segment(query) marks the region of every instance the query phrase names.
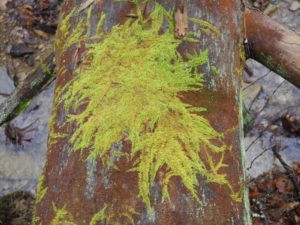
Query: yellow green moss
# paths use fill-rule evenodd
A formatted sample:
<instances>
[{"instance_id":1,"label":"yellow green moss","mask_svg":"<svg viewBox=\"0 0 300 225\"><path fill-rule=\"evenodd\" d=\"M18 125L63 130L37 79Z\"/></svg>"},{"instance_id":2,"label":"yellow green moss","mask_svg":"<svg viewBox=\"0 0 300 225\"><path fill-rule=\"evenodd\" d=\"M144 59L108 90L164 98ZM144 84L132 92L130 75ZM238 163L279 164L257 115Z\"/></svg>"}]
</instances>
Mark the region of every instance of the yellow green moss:
<instances>
[{"instance_id":1,"label":"yellow green moss","mask_svg":"<svg viewBox=\"0 0 300 225\"><path fill-rule=\"evenodd\" d=\"M92 7L89 7L87 14L86 24L87 30L87 35L90 35L91 31L91 25L90 27L91 19L92 11Z\"/></svg>"},{"instance_id":2,"label":"yellow green moss","mask_svg":"<svg viewBox=\"0 0 300 225\"><path fill-rule=\"evenodd\" d=\"M41 61L38 66L40 69L41 67L42 72L48 75L52 75L50 76L54 75L54 73L44 61Z\"/></svg>"},{"instance_id":3,"label":"yellow green moss","mask_svg":"<svg viewBox=\"0 0 300 225\"><path fill-rule=\"evenodd\" d=\"M95 214L91 220L89 225L97 225L97 223L105 220L105 211L107 207L108 206L106 206L102 208L99 212Z\"/></svg>"},{"instance_id":4,"label":"yellow green moss","mask_svg":"<svg viewBox=\"0 0 300 225\"><path fill-rule=\"evenodd\" d=\"M218 68L212 65L210 68L211 68L211 72L220 78L223 76L221 72L220 72Z\"/></svg>"},{"instance_id":5,"label":"yellow green moss","mask_svg":"<svg viewBox=\"0 0 300 225\"><path fill-rule=\"evenodd\" d=\"M64 42L63 41L67 38L70 33L71 25L70 20L72 15L74 14L75 10L74 8L70 13L65 16L64 19L60 21L60 23L59 27L57 31L57 36L55 42L55 49L59 49L63 46ZM63 16L62 13L61 16Z\"/></svg>"},{"instance_id":6,"label":"yellow green moss","mask_svg":"<svg viewBox=\"0 0 300 225\"><path fill-rule=\"evenodd\" d=\"M56 118L56 108L55 110L56 105L54 103L53 106L52 114L49 121L49 131L48 146L56 144L60 138L65 138L66 136L66 135L56 132L55 133L54 126L54 122ZM54 101L55 103L55 98L57 97L54 97Z\"/></svg>"},{"instance_id":7,"label":"yellow green moss","mask_svg":"<svg viewBox=\"0 0 300 225\"><path fill-rule=\"evenodd\" d=\"M104 223L108 225L121 225L125 223L135 225L133 216L138 215L134 208L126 206L127 208L125 209L121 212L114 209L110 208L105 204L103 208L92 217L89 223L89 225L96 225L100 223L102 224ZM73 215L66 209L66 205L62 208L57 208L53 202L53 208L55 215L53 219L51 220L50 225L79 225L74 222L75 221ZM40 217L35 217L34 221L33 219L34 224L35 224L40 221Z\"/></svg>"},{"instance_id":8,"label":"yellow green moss","mask_svg":"<svg viewBox=\"0 0 300 225\"><path fill-rule=\"evenodd\" d=\"M207 21L201 19L195 18L189 18L189 20L195 23L200 25L200 30L212 37L216 40L219 40L221 38L221 34L220 30L213 25Z\"/></svg>"},{"instance_id":9,"label":"yellow green moss","mask_svg":"<svg viewBox=\"0 0 300 225\"><path fill-rule=\"evenodd\" d=\"M78 15L76 8L74 8L70 13L66 15L64 19L60 22L60 25L58 30L55 44L55 48L62 52L62 53L66 51L69 47L73 45L80 46L82 40L86 40L87 39L87 35L85 31L86 25L86 23L84 23L84 19L81 19ZM75 28L72 28L72 19L80 19Z\"/></svg>"},{"instance_id":10,"label":"yellow green moss","mask_svg":"<svg viewBox=\"0 0 300 225\"><path fill-rule=\"evenodd\" d=\"M74 222L73 216L66 210L66 207L65 207L58 209L53 203L53 209L55 212L55 216L52 220L50 224L51 225L77 225Z\"/></svg>"},{"instance_id":11,"label":"yellow green moss","mask_svg":"<svg viewBox=\"0 0 300 225\"><path fill-rule=\"evenodd\" d=\"M32 221L32 225L42 225L42 223L40 221L40 217L36 216L33 216Z\"/></svg>"},{"instance_id":12,"label":"yellow green moss","mask_svg":"<svg viewBox=\"0 0 300 225\"><path fill-rule=\"evenodd\" d=\"M23 100L18 106L17 104L17 106L7 117L4 122L8 122L18 116L21 112L25 110L30 103L30 100L28 99Z\"/></svg>"},{"instance_id":13,"label":"yellow green moss","mask_svg":"<svg viewBox=\"0 0 300 225\"><path fill-rule=\"evenodd\" d=\"M222 134L218 133L200 113L206 109L199 107L194 107L181 101L185 92L198 92L202 86L202 77L197 68L207 62L208 56L207 51L197 52L192 55L187 55L188 61L183 60L182 56L176 50L182 41L174 38L174 20L166 10L157 3L155 9L146 20L140 13L137 20L129 19L125 24L114 26L111 31L97 34L97 38L101 38L101 43L95 43L87 45L87 56L82 67L77 69L75 78L71 81L60 91L68 116L67 123L77 122L78 128L71 136L70 141L73 145L73 151L82 151L89 150L89 157L95 160L100 159L104 165L117 168L111 158L117 158L121 156L110 150L112 144L124 140L131 141L132 147L129 157L134 161L134 167L128 171L138 173L139 196L146 206L148 212L152 213L152 205L150 201L150 191L158 172L162 167L166 168L166 173L163 179L163 196L169 200L168 185L172 177L180 177L183 184L197 201L201 203L196 189L199 185L198 175L205 177L207 182L212 182L227 186L230 190L234 194L225 174L220 173L220 169L227 166L223 162L223 157L216 162L215 157L229 149L224 145L214 145L211 140L217 140L221 143ZM170 27L162 35L160 31L164 19ZM73 43L73 34L70 33L66 40L67 46ZM219 33L202 21L194 20L208 27L218 37ZM86 108L79 114L72 114L80 107ZM82 34L77 30L83 30L80 22L77 28L73 31ZM102 215L101 210L95 220ZM201 159L200 152L206 156ZM99 23L103 23L104 15Z\"/></svg>"},{"instance_id":14,"label":"yellow green moss","mask_svg":"<svg viewBox=\"0 0 300 225\"><path fill-rule=\"evenodd\" d=\"M43 198L47 192L48 188L49 187L43 187L43 184L45 179L45 175L43 174L42 174L39 179L39 181L37 187L37 192L36 203L39 203Z\"/></svg>"},{"instance_id":15,"label":"yellow green moss","mask_svg":"<svg viewBox=\"0 0 300 225\"><path fill-rule=\"evenodd\" d=\"M114 211L116 210L114 209L109 209L107 205L105 205L99 212L94 215L89 224L90 225L96 225L100 222L107 224L121 225L125 223L127 224L131 223L130 224L134 225L134 215L138 215L134 208L130 207L125 210L121 212Z\"/></svg>"}]
</instances>

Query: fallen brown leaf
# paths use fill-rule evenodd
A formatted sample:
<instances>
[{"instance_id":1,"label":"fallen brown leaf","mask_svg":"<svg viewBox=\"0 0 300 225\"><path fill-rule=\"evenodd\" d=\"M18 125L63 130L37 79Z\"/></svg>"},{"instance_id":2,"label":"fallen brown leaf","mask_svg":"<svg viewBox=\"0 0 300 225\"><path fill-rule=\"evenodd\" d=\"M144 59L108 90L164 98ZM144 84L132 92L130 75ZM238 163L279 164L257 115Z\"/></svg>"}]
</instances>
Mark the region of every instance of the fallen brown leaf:
<instances>
[{"instance_id":1,"label":"fallen brown leaf","mask_svg":"<svg viewBox=\"0 0 300 225\"><path fill-rule=\"evenodd\" d=\"M258 219L253 219L252 223L253 221L253 225L266 225L266 224L262 222Z\"/></svg>"},{"instance_id":2,"label":"fallen brown leaf","mask_svg":"<svg viewBox=\"0 0 300 225\"><path fill-rule=\"evenodd\" d=\"M287 213L291 211L296 209L300 204L299 202L289 202L291 203L287 203L283 206L281 208L282 213Z\"/></svg>"},{"instance_id":3,"label":"fallen brown leaf","mask_svg":"<svg viewBox=\"0 0 300 225\"><path fill-rule=\"evenodd\" d=\"M287 177L283 176L279 176L276 180L276 186L277 190L281 193L284 193L292 191L294 187L293 186L292 182Z\"/></svg>"},{"instance_id":4,"label":"fallen brown leaf","mask_svg":"<svg viewBox=\"0 0 300 225\"><path fill-rule=\"evenodd\" d=\"M49 38L48 34L40 30L36 29L34 29L34 32L40 37L46 40L50 39Z\"/></svg>"}]
</instances>

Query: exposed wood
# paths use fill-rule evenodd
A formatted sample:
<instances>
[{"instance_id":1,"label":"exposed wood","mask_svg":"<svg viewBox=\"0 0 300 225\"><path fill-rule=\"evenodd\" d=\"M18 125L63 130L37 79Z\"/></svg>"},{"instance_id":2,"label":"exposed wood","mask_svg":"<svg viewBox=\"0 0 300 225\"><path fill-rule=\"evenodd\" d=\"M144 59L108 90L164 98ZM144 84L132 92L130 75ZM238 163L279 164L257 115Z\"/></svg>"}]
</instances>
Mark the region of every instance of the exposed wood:
<instances>
[{"instance_id":1,"label":"exposed wood","mask_svg":"<svg viewBox=\"0 0 300 225\"><path fill-rule=\"evenodd\" d=\"M98 224L106 224L179 225L183 224L196 225L228 224L233 225L250 224L247 203L248 199L244 181L244 155L242 145L242 131L240 107L240 80L243 63L240 56L242 50L242 25L241 2L237 0L190 0L188 6L189 17L201 20L198 24L189 22L189 31L194 32L194 38L201 41L196 43L187 41L182 43L178 50L182 55L191 54L208 49L210 63L200 69L205 75L205 88L200 92L190 92L183 95L181 100L194 106L204 106L208 109L203 114L214 128L225 136L222 141L231 149L225 153L223 163L229 166L221 169L232 186L232 191L241 196L241 201L237 201L232 198L229 189L219 184L207 183L204 177L198 176L199 185L196 190L203 204L199 204L192 196L183 183L179 176L173 176L170 180L168 186L170 200L164 199L162 193L161 178L166 175L166 166L162 167L151 187L150 197L155 217L149 215L145 206L140 196L137 184L139 178L137 173L127 171L133 167L133 161L125 157L118 158L116 164L120 170L115 170L102 164L100 159L95 161L87 160L89 148L81 153L72 151L72 147L69 142L70 136L81 124L67 124L68 112L65 110L60 91L74 78L76 68L82 66L81 62L86 53L85 42L69 47L65 50L62 45L57 48L56 56L57 66L57 78L54 105L53 118L50 125L50 137L48 145L47 160L42 177L39 194L43 193L37 204L35 221L39 224L50 224L54 219L58 220L58 212L66 216L59 221L71 221L75 224L82 225L89 224L97 213L108 210L111 216L110 221L99 214ZM93 5L92 14L90 20L93 27L99 19L101 13L105 13L107 17L104 23L108 31L116 24L122 23L128 19L128 15L135 11L133 3L100 0ZM81 5L79 1L67 0L62 7L63 17ZM121 141L112 146L112 151L131 152L133 146L127 141ZM155 1L169 10L175 8L174 1L161 0ZM72 29L87 15L82 12L80 16L72 18ZM64 43L64 36L59 27L57 38ZM222 160L222 154L216 154L214 161ZM54 141L56 134L67 134ZM125 209L131 209L130 213L124 214ZM112 119L117 115L111 112ZM83 106L77 113L84 110ZM214 36L213 32L219 34Z\"/></svg>"},{"instance_id":2,"label":"exposed wood","mask_svg":"<svg viewBox=\"0 0 300 225\"><path fill-rule=\"evenodd\" d=\"M260 12L249 10L245 12L244 16L246 43L250 50L249 57L258 61L298 87L300 87L300 36L294 32L279 24Z\"/></svg>"},{"instance_id":3,"label":"exposed wood","mask_svg":"<svg viewBox=\"0 0 300 225\"><path fill-rule=\"evenodd\" d=\"M187 0L176 0L175 3L175 11L174 15L175 19L176 33L175 32L176 37L181 38L185 37L187 35L188 27L188 20L187 9L188 11L187 4Z\"/></svg>"},{"instance_id":4,"label":"exposed wood","mask_svg":"<svg viewBox=\"0 0 300 225\"><path fill-rule=\"evenodd\" d=\"M15 118L20 112L24 110L30 101L35 95L39 93L42 87L50 80L55 78L53 75L55 67L54 60L54 53L51 53L26 77L24 81L19 84L19 85L11 95L0 104L0 127L4 123L9 121Z\"/></svg>"}]
</instances>

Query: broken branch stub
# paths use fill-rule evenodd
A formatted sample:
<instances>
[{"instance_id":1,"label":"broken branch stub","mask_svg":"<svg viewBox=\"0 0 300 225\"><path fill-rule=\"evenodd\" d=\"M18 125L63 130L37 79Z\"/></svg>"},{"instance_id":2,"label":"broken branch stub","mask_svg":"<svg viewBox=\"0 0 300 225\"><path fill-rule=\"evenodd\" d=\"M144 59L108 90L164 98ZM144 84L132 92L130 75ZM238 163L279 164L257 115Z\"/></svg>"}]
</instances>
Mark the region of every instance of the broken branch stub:
<instances>
[{"instance_id":1,"label":"broken branch stub","mask_svg":"<svg viewBox=\"0 0 300 225\"><path fill-rule=\"evenodd\" d=\"M249 57L255 59L293 84L298 87L300 87L300 37L299 35L276 22L267 16L257 11L248 10L244 13L245 35L245 39L250 51Z\"/></svg>"}]
</instances>

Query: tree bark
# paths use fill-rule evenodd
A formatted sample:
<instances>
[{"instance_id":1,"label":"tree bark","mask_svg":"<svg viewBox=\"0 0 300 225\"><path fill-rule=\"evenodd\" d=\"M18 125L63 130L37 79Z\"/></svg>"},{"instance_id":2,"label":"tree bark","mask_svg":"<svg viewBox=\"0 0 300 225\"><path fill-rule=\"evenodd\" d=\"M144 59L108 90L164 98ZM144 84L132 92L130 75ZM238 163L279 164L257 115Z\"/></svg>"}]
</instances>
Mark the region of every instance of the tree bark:
<instances>
[{"instance_id":1,"label":"tree bark","mask_svg":"<svg viewBox=\"0 0 300 225\"><path fill-rule=\"evenodd\" d=\"M71 136L81 124L67 122L68 114L72 113L65 109L62 90L76 75L75 70L83 66L82 62L86 54L86 42L79 37L76 43L66 47L65 27L61 21L57 36L58 42L56 50L57 72L57 78L53 112L53 116L50 125L50 135L48 143L47 161L40 181L37 206L34 220L36 224L145 224L175 225L187 224L191 225L212 224L250 224L247 192L245 187L244 150L242 146L242 136L240 84L243 62L241 55L243 54L242 6L240 0L190 0L187 5L189 18L201 19L199 24L189 20L189 31L193 31L193 38L201 42L183 41L177 50L186 58L187 53L191 54L208 49L209 62L201 68L201 72L205 74L205 87L200 91L190 91L182 95L181 101L196 106L203 106L208 110L201 113L210 123L213 128L224 136L222 141L228 148L224 155L216 153L212 159L214 163L223 161L224 167L220 170L230 184L232 190L218 183L208 182L204 176L197 175L199 185L195 187L198 196L202 202L201 205L186 187L179 175L172 176L168 184L169 200L163 199L161 180L168 173L165 164L156 175L149 194L154 213L150 215L139 193L139 173L127 171L133 167L133 159L126 157L119 157L116 163L119 169L114 169L103 164L100 158L95 161L88 159L89 151L72 151ZM109 32L115 24L124 23L136 10L134 4L126 2L106 1L94 1L90 16L86 16L88 9L71 18L69 22L71 26L69 32L74 31L82 19L88 19L92 29L87 28L91 35L95 34L96 24L102 14L106 14L104 25ZM62 7L62 18L66 18L72 9L81 8L83 1L67 0ZM112 151L131 152L132 148L130 141L121 140L116 144L112 144ZM160 0L156 3L160 3L166 10L174 10L174 1ZM148 9L150 13L154 8L153 1L148 1ZM206 158L205 165L209 165L209 159L201 154L202 159ZM85 108L81 107L75 112L80 114ZM112 119L117 115L111 112Z\"/></svg>"}]
</instances>

